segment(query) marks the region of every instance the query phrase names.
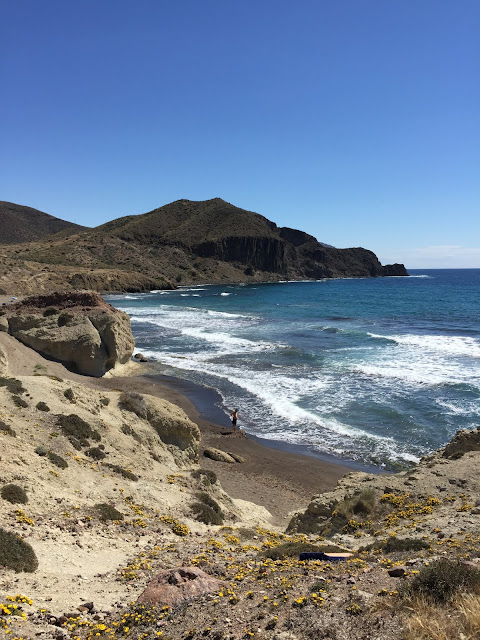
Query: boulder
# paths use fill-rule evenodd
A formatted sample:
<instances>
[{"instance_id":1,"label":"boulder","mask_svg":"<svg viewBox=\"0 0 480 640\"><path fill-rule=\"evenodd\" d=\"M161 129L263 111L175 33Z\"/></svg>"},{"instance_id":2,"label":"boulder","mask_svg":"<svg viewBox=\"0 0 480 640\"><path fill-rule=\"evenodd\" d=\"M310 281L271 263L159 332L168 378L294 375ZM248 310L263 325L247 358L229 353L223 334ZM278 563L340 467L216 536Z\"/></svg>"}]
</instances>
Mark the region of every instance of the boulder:
<instances>
[{"instance_id":1,"label":"boulder","mask_svg":"<svg viewBox=\"0 0 480 640\"><path fill-rule=\"evenodd\" d=\"M219 591L222 586L221 582L195 567L180 567L163 571L154 578L147 586L136 602L155 605L172 606L177 606L189 602L205 595Z\"/></svg>"},{"instance_id":2,"label":"boulder","mask_svg":"<svg viewBox=\"0 0 480 640\"><path fill-rule=\"evenodd\" d=\"M236 453L228 452L228 455L232 457L236 463L246 463L246 459Z\"/></svg>"},{"instance_id":3,"label":"boulder","mask_svg":"<svg viewBox=\"0 0 480 640\"><path fill-rule=\"evenodd\" d=\"M94 292L67 292L27 298L9 308L6 316L10 333L17 339L45 356L61 362L81 374L99 377L117 365L128 362L133 352L134 342L128 315L115 309Z\"/></svg>"},{"instance_id":4,"label":"boulder","mask_svg":"<svg viewBox=\"0 0 480 640\"><path fill-rule=\"evenodd\" d=\"M223 451L219 450L215 448L206 448L204 451L204 456L216 461L221 462L231 463L235 463L236 461L231 455Z\"/></svg>"},{"instance_id":5,"label":"boulder","mask_svg":"<svg viewBox=\"0 0 480 640\"><path fill-rule=\"evenodd\" d=\"M166 444L174 457L177 464L181 465L190 463L198 460L198 456L200 437L200 431L197 425L190 420L181 408L164 400L150 396L143 396L146 408L146 417L159 436L162 442Z\"/></svg>"},{"instance_id":6,"label":"boulder","mask_svg":"<svg viewBox=\"0 0 480 640\"><path fill-rule=\"evenodd\" d=\"M446 458L455 459L461 457L466 453L470 451L480 451L480 426L476 430L464 430L458 431L454 437L445 447L442 453L442 457Z\"/></svg>"},{"instance_id":7,"label":"boulder","mask_svg":"<svg viewBox=\"0 0 480 640\"><path fill-rule=\"evenodd\" d=\"M7 318L3 315L1 316L0 317L0 332L8 332L8 322Z\"/></svg>"}]
</instances>

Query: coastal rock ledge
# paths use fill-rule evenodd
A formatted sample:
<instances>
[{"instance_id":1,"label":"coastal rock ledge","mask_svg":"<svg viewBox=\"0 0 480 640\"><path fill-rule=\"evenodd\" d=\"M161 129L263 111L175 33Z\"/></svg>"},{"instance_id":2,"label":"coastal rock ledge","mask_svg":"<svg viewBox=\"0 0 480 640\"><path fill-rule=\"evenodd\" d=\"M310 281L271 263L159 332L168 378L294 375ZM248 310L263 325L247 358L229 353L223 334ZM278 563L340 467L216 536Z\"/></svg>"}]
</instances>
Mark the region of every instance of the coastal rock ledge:
<instances>
[{"instance_id":1,"label":"coastal rock ledge","mask_svg":"<svg viewBox=\"0 0 480 640\"><path fill-rule=\"evenodd\" d=\"M48 358L61 362L76 372L86 375L101 377L109 370L130 360L135 346L128 315L114 308L103 300L98 293L91 291L70 291L29 297L9 307L4 317L8 324L8 332L20 341Z\"/></svg>"}]
</instances>

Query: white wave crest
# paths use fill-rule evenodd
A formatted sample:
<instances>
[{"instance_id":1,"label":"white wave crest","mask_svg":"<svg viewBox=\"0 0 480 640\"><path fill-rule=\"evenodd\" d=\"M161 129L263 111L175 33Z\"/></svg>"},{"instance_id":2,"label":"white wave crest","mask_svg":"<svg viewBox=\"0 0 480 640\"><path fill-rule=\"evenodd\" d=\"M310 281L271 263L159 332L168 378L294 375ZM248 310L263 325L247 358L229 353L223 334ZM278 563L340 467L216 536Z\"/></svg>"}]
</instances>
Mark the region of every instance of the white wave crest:
<instances>
[{"instance_id":1,"label":"white wave crest","mask_svg":"<svg viewBox=\"0 0 480 640\"><path fill-rule=\"evenodd\" d=\"M368 332L368 335L374 338L389 340L399 345L424 349L424 350L429 351L439 352L450 355L480 358L480 344L478 340L471 337L453 336L431 335L415 335L411 334L399 335L381 335Z\"/></svg>"}]
</instances>

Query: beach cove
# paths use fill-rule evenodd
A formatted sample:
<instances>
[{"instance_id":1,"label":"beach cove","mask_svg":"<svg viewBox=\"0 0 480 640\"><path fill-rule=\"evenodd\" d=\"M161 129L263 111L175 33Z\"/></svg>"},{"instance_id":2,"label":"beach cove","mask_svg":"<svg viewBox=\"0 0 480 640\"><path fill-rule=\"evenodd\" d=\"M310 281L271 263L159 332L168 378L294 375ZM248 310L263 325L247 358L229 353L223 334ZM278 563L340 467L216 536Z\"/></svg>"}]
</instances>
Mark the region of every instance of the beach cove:
<instances>
[{"instance_id":1,"label":"beach cove","mask_svg":"<svg viewBox=\"0 0 480 640\"><path fill-rule=\"evenodd\" d=\"M384 469L404 469L447 442L458 429L475 427L480 421L480 346L477 304L480 270L413 271L410 278L351 279L246 285L207 285L184 287L171 291L106 296L108 301L130 314L137 349L148 357L150 373L176 378L216 390L222 397L212 400L219 408L218 419L224 418L233 407L240 407L240 424L249 433L261 438L301 446L310 452Z\"/></svg>"}]
</instances>

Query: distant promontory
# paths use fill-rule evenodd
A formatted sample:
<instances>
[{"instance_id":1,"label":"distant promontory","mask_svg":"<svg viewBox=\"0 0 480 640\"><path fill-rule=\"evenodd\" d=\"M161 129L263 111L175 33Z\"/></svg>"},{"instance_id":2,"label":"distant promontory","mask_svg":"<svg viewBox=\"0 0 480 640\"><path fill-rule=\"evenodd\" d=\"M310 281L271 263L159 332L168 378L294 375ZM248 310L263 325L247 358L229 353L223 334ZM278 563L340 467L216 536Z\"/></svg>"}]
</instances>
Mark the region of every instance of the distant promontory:
<instances>
[{"instance_id":1,"label":"distant promontory","mask_svg":"<svg viewBox=\"0 0 480 640\"><path fill-rule=\"evenodd\" d=\"M0 252L2 259L0 270L0 289L8 294L33 293L72 289L93 289L101 292L114 291L144 291L200 283L248 282L353 277L408 276L404 264L382 265L374 253L364 248L338 249L318 241L312 236L294 228L280 227L259 214L239 208L219 198L204 201L178 200L144 214L121 217L92 229L78 226L31 208L0 201Z\"/></svg>"}]
</instances>

